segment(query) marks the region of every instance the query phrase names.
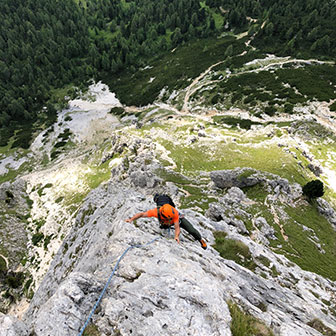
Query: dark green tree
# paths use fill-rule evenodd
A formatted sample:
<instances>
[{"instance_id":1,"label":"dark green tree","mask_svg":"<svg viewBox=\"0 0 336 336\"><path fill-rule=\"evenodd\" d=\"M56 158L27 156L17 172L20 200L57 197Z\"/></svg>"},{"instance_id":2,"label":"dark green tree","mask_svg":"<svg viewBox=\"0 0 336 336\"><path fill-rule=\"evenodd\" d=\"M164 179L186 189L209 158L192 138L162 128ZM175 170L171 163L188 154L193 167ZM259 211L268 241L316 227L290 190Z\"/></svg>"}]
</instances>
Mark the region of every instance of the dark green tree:
<instances>
[{"instance_id":1,"label":"dark green tree","mask_svg":"<svg viewBox=\"0 0 336 336\"><path fill-rule=\"evenodd\" d=\"M304 185L302 189L303 195L304 195L310 200L320 197L324 195L324 187L323 182L317 179L309 182L305 185Z\"/></svg>"}]
</instances>

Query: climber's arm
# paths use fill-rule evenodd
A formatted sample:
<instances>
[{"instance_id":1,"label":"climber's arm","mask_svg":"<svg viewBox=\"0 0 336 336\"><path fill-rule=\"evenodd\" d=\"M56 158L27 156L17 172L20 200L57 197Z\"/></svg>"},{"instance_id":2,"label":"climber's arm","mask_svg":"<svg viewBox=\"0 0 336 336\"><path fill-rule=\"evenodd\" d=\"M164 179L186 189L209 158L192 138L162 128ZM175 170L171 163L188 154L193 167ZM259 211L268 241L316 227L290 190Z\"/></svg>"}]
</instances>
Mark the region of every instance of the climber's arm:
<instances>
[{"instance_id":1,"label":"climber's arm","mask_svg":"<svg viewBox=\"0 0 336 336\"><path fill-rule=\"evenodd\" d=\"M141 212L136 214L132 217L128 219L126 219L126 222L131 222L139 218L146 217L157 217L157 208L156 208L149 210L145 212Z\"/></svg>"},{"instance_id":2,"label":"climber's arm","mask_svg":"<svg viewBox=\"0 0 336 336\"><path fill-rule=\"evenodd\" d=\"M175 221L174 223L175 233L175 238L174 238L179 244L180 242L179 236L180 234L180 228L179 221Z\"/></svg>"},{"instance_id":3,"label":"climber's arm","mask_svg":"<svg viewBox=\"0 0 336 336\"><path fill-rule=\"evenodd\" d=\"M127 222L131 222L137 219L144 217L148 217L147 214L147 212L141 212L134 215L134 216L125 220Z\"/></svg>"}]
</instances>

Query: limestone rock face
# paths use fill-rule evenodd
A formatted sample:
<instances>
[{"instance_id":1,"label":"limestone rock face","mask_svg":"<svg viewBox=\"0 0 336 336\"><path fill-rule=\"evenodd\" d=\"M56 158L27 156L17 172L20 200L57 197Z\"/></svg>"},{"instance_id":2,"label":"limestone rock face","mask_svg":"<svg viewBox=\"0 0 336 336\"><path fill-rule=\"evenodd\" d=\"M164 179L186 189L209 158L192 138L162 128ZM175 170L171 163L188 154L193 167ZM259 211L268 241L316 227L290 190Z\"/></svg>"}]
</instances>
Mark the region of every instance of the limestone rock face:
<instances>
[{"instance_id":1,"label":"limestone rock face","mask_svg":"<svg viewBox=\"0 0 336 336\"><path fill-rule=\"evenodd\" d=\"M275 232L274 228L270 226L267 222L265 218L261 217L259 217L255 219L255 224L259 229L264 236L269 239L276 239Z\"/></svg>"},{"instance_id":2,"label":"limestone rock face","mask_svg":"<svg viewBox=\"0 0 336 336\"><path fill-rule=\"evenodd\" d=\"M24 226L24 219L28 217L29 213L29 205L28 196L26 192L26 184L22 179L18 179L13 182L7 182L0 184L0 206L5 215L1 216L0 225L0 244L4 251L8 251L8 258L14 271L20 263L20 258L26 252L27 233Z\"/></svg>"},{"instance_id":3,"label":"limestone rock face","mask_svg":"<svg viewBox=\"0 0 336 336\"><path fill-rule=\"evenodd\" d=\"M325 216L332 225L335 231L336 229L336 213L335 211L330 205L327 201L321 198L318 198L317 201L318 205L318 209L321 214Z\"/></svg>"},{"instance_id":4,"label":"limestone rock face","mask_svg":"<svg viewBox=\"0 0 336 336\"><path fill-rule=\"evenodd\" d=\"M75 223L52 262L22 321L18 321L6 316L0 316L0 335L34 335L39 336L54 335L65 336L76 335L82 328L119 260L119 265L91 320L101 335L134 335L139 336L174 335L231 336L230 324L232 319L228 306L228 301L234 301L244 310L272 329L275 335L287 336L322 335L307 324L316 318L332 330L336 330L336 317L326 313L326 302L333 302L336 284L313 273L304 271L281 255L273 253L268 246L270 240L274 239L274 232L265 217L249 215L248 209L253 203L237 185L230 186L209 208L205 215L191 209L182 211L208 243L208 250L203 250L198 242L182 229L180 245L174 239L174 233L160 229L156 218L143 218L131 223L124 221L137 213L156 207L153 201L153 194L165 190L176 199L180 196L177 187L172 183L165 184L155 174L157 166L144 148L151 149L150 144L141 143L136 146L137 156L128 162L124 160L116 167L110 181L91 192L86 198L76 217ZM215 242L213 231L224 231L229 239L238 241L247 246L256 265L253 271L222 257L212 246ZM268 201L272 206L273 199L281 199L290 203L300 192L301 188L275 176L267 178L257 172L242 184L261 183L271 191ZM254 224L254 232L249 232L238 216L249 217ZM234 181L239 171L223 174ZM326 203L320 205L328 215L333 215ZM222 180L222 173L213 173L214 181ZM138 181L132 174L145 177ZM142 154L146 161L141 160Z\"/></svg>"},{"instance_id":5,"label":"limestone rock face","mask_svg":"<svg viewBox=\"0 0 336 336\"><path fill-rule=\"evenodd\" d=\"M17 335L24 336L28 336L28 329L26 325L25 324L14 317L10 316L7 316L1 313L0 314L0 336L19 336Z\"/></svg>"},{"instance_id":6,"label":"limestone rock face","mask_svg":"<svg viewBox=\"0 0 336 336\"><path fill-rule=\"evenodd\" d=\"M144 246L131 248L124 256L92 320L102 335L217 335L231 335L230 326L231 318L227 302L233 300L274 330L276 335L290 336L303 335L321 335L306 323L318 317L325 325L335 329L336 321L333 317L324 314L322 298L330 300L335 284L316 275L302 270L290 262L283 256L274 254L266 247L253 241L247 236L243 236L224 219L218 222L191 210L185 211L185 215L208 242L209 248L205 251L184 231L179 245L173 239L173 235L162 231L155 219L143 218L128 224L125 219L141 211L155 207L153 202L151 189L145 189L146 193L136 190L125 181L117 185L109 183L91 192L76 219L76 224L53 261L25 316L24 320L30 332L34 331L37 336L54 335L73 335L79 332L99 296L117 261L130 246L141 244ZM214 243L213 230L225 230L231 239L238 239L248 246L253 256L267 258L277 271L277 278L264 278L232 261L223 259L210 245ZM236 195L237 199L245 197L236 189L232 189L228 195ZM267 221L258 217L258 226L267 228ZM321 300L310 294L316 292L317 283Z\"/></svg>"},{"instance_id":7,"label":"limestone rock face","mask_svg":"<svg viewBox=\"0 0 336 336\"><path fill-rule=\"evenodd\" d=\"M253 174L255 171L249 168L237 168L233 170L227 170L213 171L209 174L214 183L216 187L221 188L227 188L236 187L240 188L252 186L258 184L262 180ZM246 172L249 172L249 175L244 176Z\"/></svg>"},{"instance_id":8,"label":"limestone rock face","mask_svg":"<svg viewBox=\"0 0 336 336\"><path fill-rule=\"evenodd\" d=\"M311 163L310 162L307 166L307 168L313 172L315 176L319 177L323 172L321 167L317 165L315 165Z\"/></svg>"}]
</instances>

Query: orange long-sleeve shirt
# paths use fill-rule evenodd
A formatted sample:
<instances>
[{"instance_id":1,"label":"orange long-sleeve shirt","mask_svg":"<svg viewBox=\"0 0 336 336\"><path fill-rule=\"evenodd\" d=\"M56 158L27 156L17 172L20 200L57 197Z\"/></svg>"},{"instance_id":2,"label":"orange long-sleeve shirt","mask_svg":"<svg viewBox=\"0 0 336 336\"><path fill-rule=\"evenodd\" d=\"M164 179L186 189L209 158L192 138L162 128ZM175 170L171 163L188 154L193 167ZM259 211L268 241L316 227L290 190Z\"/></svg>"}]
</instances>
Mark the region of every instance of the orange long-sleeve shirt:
<instances>
[{"instance_id":1,"label":"orange long-sleeve shirt","mask_svg":"<svg viewBox=\"0 0 336 336\"><path fill-rule=\"evenodd\" d=\"M167 220L161 216L160 217L161 221L160 221L163 225L167 225L169 226L174 224L178 224L179 222L179 215L177 210L176 210L174 215L172 219L171 220ZM153 208L155 209L147 210L149 211L145 212L146 217L154 217L158 218L158 212L157 208Z\"/></svg>"}]
</instances>

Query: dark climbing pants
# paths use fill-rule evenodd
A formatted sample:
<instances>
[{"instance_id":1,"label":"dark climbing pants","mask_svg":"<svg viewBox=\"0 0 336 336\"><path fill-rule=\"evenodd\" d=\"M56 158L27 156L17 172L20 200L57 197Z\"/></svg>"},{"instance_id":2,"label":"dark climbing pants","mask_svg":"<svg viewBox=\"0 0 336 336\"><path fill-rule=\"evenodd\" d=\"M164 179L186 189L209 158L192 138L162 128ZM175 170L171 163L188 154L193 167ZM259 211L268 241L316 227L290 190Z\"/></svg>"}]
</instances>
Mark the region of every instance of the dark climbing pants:
<instances>
[{"instance_id":1,"label":"dark climbing pants","mask_svg":"<svg viewBox=\"0 0 336 336\"><path fill-rule=\"evenodd\" d=\"M190 234L197 240L201 240L201 235L186 218L180 218L179 225L180 223L180 227L187 231Z\"/></svg>"}]
</instances>

